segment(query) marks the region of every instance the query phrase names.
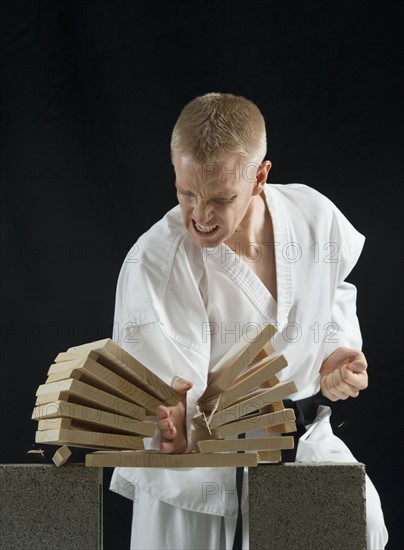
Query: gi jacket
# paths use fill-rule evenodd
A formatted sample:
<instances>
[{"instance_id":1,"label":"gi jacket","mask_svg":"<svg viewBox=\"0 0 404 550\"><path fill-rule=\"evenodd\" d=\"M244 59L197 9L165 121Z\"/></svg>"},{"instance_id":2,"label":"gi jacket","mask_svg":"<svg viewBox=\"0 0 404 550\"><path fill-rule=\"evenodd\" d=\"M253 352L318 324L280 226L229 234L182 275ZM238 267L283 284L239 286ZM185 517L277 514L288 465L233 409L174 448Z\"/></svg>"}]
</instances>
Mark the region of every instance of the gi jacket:
<instances>
[{"instance_id":1,"label":"gi jacket","mask_svg":"<svg viewBox=\"0 0 404 550\"><path fill-rule=\"evenodd\" d=\"M315 394L319 389L319 370L324 359L340 346L361 349L362 342L356 312L356 288L345 280L357 261L363 247L364 239L331 201L318 192L302 184L268 184L263 192L273 221L277 287L277 302L245 260L225 245L203 249L194 244L183 225L180 207L176 206L138 240L125 259L118 279L114 325L114 340L169 384L178 375L193 382L193 388L187 393L187 424L189 446L192 441L192 418L198 414L197 401L205 390L209 370L235 342L245 337L247 331L266 323L275 325L278 331L273 341L277 354L283 354L289 365L278 374L281 380L294 380L299 391L290 398L299 399ZM231 516L237 516L234 468L164 469L117 468L110 488L130 498L136 498L136 491L143 490L170 504L194 511ZM257 257L260 253L258 243L249 243L256 249ZM207 486L220 488L215 495ZM148 443L152 448L159 444L156 440Z\"/></svg>"}]
</instances>

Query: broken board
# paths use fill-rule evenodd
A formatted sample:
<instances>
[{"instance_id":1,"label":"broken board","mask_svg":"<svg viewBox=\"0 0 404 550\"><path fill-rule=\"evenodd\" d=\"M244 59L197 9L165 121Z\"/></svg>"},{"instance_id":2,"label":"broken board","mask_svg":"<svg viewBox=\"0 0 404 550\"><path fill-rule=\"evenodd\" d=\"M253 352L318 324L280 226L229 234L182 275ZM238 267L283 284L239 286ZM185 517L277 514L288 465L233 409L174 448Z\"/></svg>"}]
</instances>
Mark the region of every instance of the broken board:
<instances>
[{"instance_id":1,"label":"broken board","mask_svg":"<svg viewBox=\"0 0 404 550\"><path fill-rule=\"evenodd\" d=\"M198 417L199 423L206 422L208 428L212 429L224 424L231 422L248 415L267 406L272 402L283 398L297 391L296 385L291 381L287 382L283 382L272 388L266 389L258 390L249 394L243 399L237 401L228 407L221 409L220 404L217 412L211 415L205 420L206 417Z\"/></svg>"},{"instance_id":2,"label":"broken board","mask_svg":"<svg viewBox=\"0 0 404 550\"><path fill-rule=\"evenodd\" d=\"M52 458L52 460L57 467L59 467L63 465L67 462L71 455L72 454L70 450L67 446L61 446L55 453Z\"/></svg>"},{"instance_id":3,"label":"broken board","mask_svg":"<svg viewBox=\"0 0 404 550\"><path fill-rule=\"evenodd\" d=\"M287 362L283 356L278 356L274 358L265 357L250 367L231 384L228 389L215 398L207 401L199 401L198 403L202 411L207 412L211 412L219 402L220 408L224 409L241 398L245 397L250 391L264 383L283 368L287 366Z\"/></svg>"},{"instance_id":4,"label":"broken board","mask_svg":"<svg viewBox=\"0 0 404 550\"><path fill-rule=\"evenodd\" d=\"M275 459L283 448L288 449L293 445L293 437L267 436L230 440L225 438L262 428L275 434L292 432L296 427L293 409L284 409L282 399L294 392L296 388L293 382L279 382L276 374L288 364L282 356L269 357L275 350L269 341L276 332L274 327L266 325L254 329L245 334L242 340L233 346L213 368L208 376L208 387L198 403L204 415L194 419L195 430L193 436L197 451L180 455L144 452L143 437L153 437L156 430L156 410L158 406L177 403L182 397L113 341L106 339L71 348L59 354L49 369L46 383L38 387L33 418L39 422L35 442L83 447L103 450L103 454L92 453L99 465L119 466L124 461L128 466L159 467L204 467L250 465L257 462L258 454ZM145 421L146 413L154 416Z\"/></svg>"},{"instance_id":5,"label":"broken board","mask_svg":"<svg viewBox=\"0 0 404 550\"><path fill-rule=\"evenodd\" d=\"M228 388L238 376L250 363L275 334L277 330L273 326L268 324L259 329L255 328L247 332L240 341L235 344L211 370L208 377L208 385L206 390L200 400L202 402L214 397Z\"/></svg>"}]
</instances>

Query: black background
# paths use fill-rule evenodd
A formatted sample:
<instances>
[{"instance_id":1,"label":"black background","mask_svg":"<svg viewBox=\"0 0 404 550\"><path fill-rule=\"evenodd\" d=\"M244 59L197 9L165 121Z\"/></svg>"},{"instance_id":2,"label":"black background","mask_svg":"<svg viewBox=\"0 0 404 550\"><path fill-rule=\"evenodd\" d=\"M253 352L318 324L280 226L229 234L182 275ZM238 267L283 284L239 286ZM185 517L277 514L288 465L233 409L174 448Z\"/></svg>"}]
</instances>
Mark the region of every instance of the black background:
<instances>
[{"instance_id":1,"label":"black background","mask_svg":"<svg viewBox=\"0 0 404 550\"><path fill-rule=\"evenodd\" d=\"M111 336L116 279L125 253L144 231L176 203L169 149L170 132L183 105L197 95L214 90L244 95L257 103L266 118L269 144L268 157L274 164L268 182L303 182L316 188L332 199L367 238L362 258L349 279L358 286L358 309L370 374L370 386L358 399L336 404L333 422L337 434L346 442L358 460L363 461L380 494L390 535L389 550L400 549L400 478L402 358L402 195L401 168L402 143L401 78L401 2L213 0L187 1L1 1L1 9L1 235L1 463L50 462L55 448L48 445L44 459L26 452L34 447L36 423L30 420L36 388L45 381L47 369L57 353L73 345ZM105 548L127 548L130 528L131 502L105 491Z\"/></svg>"}]
</instances>

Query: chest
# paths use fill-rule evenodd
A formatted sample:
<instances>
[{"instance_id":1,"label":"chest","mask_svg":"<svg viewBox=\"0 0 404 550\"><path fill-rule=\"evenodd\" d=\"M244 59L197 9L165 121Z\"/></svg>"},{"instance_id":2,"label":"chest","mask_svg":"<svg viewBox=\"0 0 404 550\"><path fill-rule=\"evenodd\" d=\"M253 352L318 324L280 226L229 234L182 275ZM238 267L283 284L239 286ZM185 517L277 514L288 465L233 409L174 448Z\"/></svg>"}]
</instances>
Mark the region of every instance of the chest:
<instances>
[{"instance_id":1,"label":"chest","mask_svg":"<svg viewBox=\"0 0 404 550\"><path fill-rule=\"evenodd\" d=\"M274 263L268 264L261 260L249 263L229 249L224 247L208 258L204 268L204 274L199 283L199 288L205 305L208 322L202 329L209 332L209 338L211 342L211 364L215 363L234 343L240 341L250 329L268 322L275 325L277 316L277 306L272 294L268 289L267 284L275 294L276 288L276 282L273 276L274 270L272 268L272 279L265 272L270 266L274 269ZM255 272L256 268L267 283L266 285Z\"/></svg>"},{"instance_id":2,"label":"chest","mask_svg":"<svg viewBox=\"0 0 404 550\"><path fill-rule=\"evenodd\" d=\"M254 245L253 253L249 250L248 254L243 254L242 258L246 264L257 276L265 286L275 300L277 300L277 290L276 269L275 252L273 243L270 243L262 245Z\"/></svg>"}]
</instances>

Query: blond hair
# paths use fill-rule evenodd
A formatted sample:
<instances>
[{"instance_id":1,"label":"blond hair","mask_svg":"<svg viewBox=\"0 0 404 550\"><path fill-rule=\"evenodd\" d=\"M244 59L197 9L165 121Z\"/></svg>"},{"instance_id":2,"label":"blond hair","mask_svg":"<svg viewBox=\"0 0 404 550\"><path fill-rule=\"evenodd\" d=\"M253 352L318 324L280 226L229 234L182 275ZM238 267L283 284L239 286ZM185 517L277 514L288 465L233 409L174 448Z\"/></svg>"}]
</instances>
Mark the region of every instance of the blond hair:
<instances>
[{"instance_id":1,"label":"blond hair","mask_svg":"<svg viewBox=\"0 0 404 550\"><path fill-rule=\"evenodd\" d=\"M226 154L239 154L243 160L255 162L259 164L264 160L267 151L265 122L263 116L257 106L251 101L241 96L222 93L208 93L192 100L182 110L172 132L171 145L171 157L175 150L201 163L220 160Z\"/></svg>"}]
</instances>

